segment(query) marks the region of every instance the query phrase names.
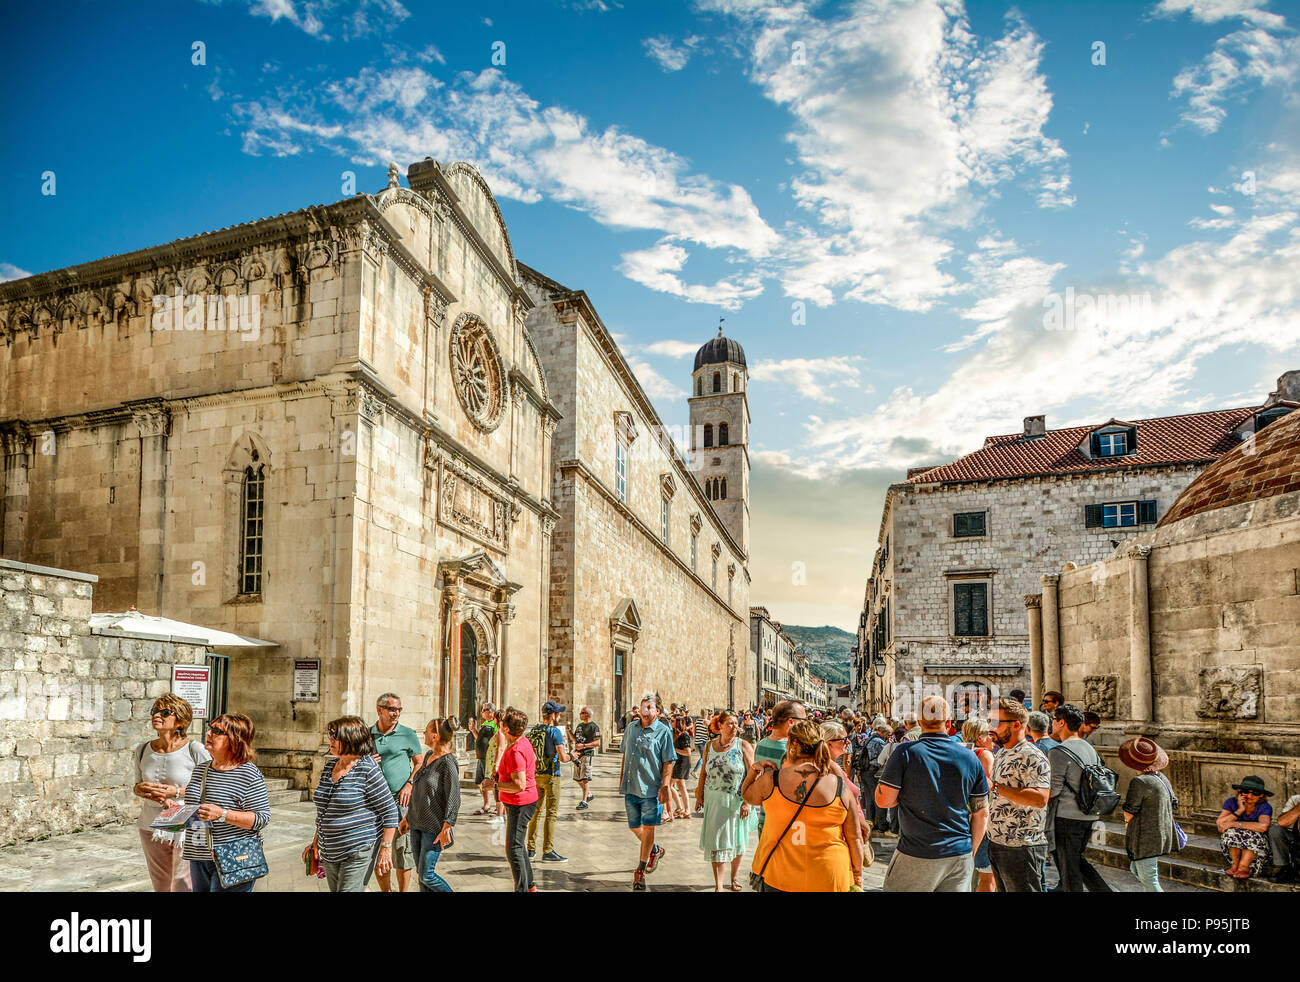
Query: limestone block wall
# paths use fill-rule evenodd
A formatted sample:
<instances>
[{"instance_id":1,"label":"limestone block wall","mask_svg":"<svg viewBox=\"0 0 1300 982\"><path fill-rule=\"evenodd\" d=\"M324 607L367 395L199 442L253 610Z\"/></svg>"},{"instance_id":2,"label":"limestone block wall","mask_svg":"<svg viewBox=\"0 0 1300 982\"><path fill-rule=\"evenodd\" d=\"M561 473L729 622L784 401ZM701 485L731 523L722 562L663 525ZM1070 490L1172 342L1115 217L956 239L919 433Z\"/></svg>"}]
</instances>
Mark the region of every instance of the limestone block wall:
<instances>
[{"instance_id":1,"label":"limestone block wall","mask_svg":"<svg viewBox=\"0 0 1300 982\"><path fill-rule=\"evenodd\" d=\"M139 807L129 791L134 782L131 750L150 737L149 712L155 697L170 691L173 664L204 664L207 649L166 639L92 633L88 625L95 578L91 575L0 560L0 845L119 822L135 821Z\"/></svg>"},{"instance_id":2,"label":"limestone block wall","mask_svg":"<svg viewBox=\"0 0 1300 982\"><path fill-rule=\"evenodd\" d=\"M890 549L882 579L891 585L879 592L876 604L890 598L893 636L897 643L922 640L927 644L911 643L896 664L896 683L909 685L924 672L923 665L943 662L1013 664L1024 666L1020 676L997 676L1000 687L1029 689L1029 655L1023 596L1041 592L1041 577L1073 562L1081 566L1103 559L1144 528L1085 528L1084 505L1127 500L1157 500L1158 515L1165 511L1202 468L1188 467L1113 470L1108 472L956 485L895 485L889 492L892 502L881 531L880 546L888 537ZM989 593L991 638L953 638L949 572L958 570L992 570ZM981 537L954 537L954 513L986 511L986 534Z\"/></svg>"},{"instance_id":3,"label":"limestone block wall","mask_svg":"<svg viewBox=\"0 0 1300 982\"><path fill-rule=\"evenodd\" d=\"M611 720L613 712L613 661L610 620L623 598L633 597L643 623L628 663L625 684L629 707L645 689L659 692L665 704L675 701L702 708L728 705L727 655L730 644L737 660L735 703L742 706L753 702L743 664L748 643L748 624L677 564L668 559L653 540L627 520L625 512L605 495L580 481L574 491L574 536L581 545L572 576L572 648L567 653L573 679L562 668L558 686L574 703L598 706L602 721Z\"/></svg>"},{"instance_id":4,"label":"limestone block wall","mask_svg":"<svg viewBox=\"0 0 1300 982\"><path fill-rule=\"evenodd\" d=\"M1061 657L1065 696L1081 703L1113 686L1113 710L1102 712L1108 741L1118 743L1126 732L1148 732L1169 749L1242 754L1300 756L1300 540L1300 492L1210 511L1143 534L1134 544L1149 546L1148 581L1153 721L1132 724L1132 677L1128 629L1131 598L1130 571L1133 560L1122 554L1061 575L1060 609ZM1111 680L1085 689L1085 679L1111 675Z\"/></svg>"}]
</instances>

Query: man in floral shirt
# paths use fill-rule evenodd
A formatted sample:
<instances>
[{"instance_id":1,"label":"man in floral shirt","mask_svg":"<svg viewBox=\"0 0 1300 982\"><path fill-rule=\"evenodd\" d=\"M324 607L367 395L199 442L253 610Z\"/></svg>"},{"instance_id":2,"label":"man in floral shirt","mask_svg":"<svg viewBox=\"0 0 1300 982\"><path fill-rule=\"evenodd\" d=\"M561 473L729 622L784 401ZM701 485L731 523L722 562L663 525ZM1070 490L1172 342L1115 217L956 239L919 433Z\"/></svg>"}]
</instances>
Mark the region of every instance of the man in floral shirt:
<instances>
[{"instance_id":1,"label":"man in floral shirt","mask_svg":"<svg viewBox=\"0 0 1300 982\"><path fill-rule=\"evenodd\" d=\"M997 887L1000 892L1042 892L1041 870L1046 857L1045 815L1051 788L1051 766L1045 755L1026 739L1027 709L1022 703L1003 697L991 710L989 724L995 739L1002 749L994 756L988 822L989 852Z\"/></svg>"}]
</instances>

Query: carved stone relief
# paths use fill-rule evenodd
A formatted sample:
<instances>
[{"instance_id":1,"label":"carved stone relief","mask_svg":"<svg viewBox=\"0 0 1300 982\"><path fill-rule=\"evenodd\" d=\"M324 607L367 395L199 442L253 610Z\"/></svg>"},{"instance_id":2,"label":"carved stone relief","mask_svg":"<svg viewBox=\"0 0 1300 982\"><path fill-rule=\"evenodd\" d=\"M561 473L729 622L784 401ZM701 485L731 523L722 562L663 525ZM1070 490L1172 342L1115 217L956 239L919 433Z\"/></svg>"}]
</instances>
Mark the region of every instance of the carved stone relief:
<instances>
[{"instance_id":1,"label":"carved stone relief","mask_svg":"<svg viewBox=\"0 0 1300 982\"><path fill-rule=\"evenodd\" d=\"M1228 666L1201 669L1199 673L1199 695L1197 717L1209 719L1254 719L1258 717L1260 696L1262 692L1262 669L1258 666Z\"/></svg>"},{"instance_id":2,"label":"carved stone relief","mask_svg":"<svg viewBox=\"0 0 1300 982\"><path fill-rule=\"evenodd\" d=\"M1118 675L1092 675L1084 677L1083 709L1094 712L1103 719L1115 718L1118 683Z\"/></svg>"}]
</instances>

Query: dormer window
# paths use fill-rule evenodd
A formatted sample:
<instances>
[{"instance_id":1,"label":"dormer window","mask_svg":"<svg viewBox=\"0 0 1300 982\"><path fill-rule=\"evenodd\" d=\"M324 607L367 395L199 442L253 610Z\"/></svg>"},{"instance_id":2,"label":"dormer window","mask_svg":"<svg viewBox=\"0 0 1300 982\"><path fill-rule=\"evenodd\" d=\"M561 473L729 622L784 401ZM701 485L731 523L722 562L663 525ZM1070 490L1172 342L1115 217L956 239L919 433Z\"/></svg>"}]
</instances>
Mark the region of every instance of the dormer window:
<instances>
[{"instance_id":1,"label":"dormer window","mask_svg":"<svg viewBox=\"0 0 1300 982\"><path fill-rule=\"evenodd\" d=\"M1278 407L1255 414L1255 432L1257 433L1270 424L1282 418L1294 410L1289 407Z\"/></svg>"},{"instance_id":2,"label":"dormer window","mask_svg":"<svg viewBox=\"0 0 1300 982\"><path fill-rule=\"evenodd\" d=\"M1089 448L1091 456L1095 458L1107 458L1127 456L1136 452L1137 448L1136 427L1124 426L1111 426L1094 432L1090 435Z\"/></svg>"},{"instance_id":3,"label":"dormer window","mask_svg":"<svg viewBox=\"0 0 1300 982\"><path fill-rule=\"evenodd\" d=\"M1099 456L1108 457L1126 455L1129 451L1127 443L1128 433L1125 431L1099 434L1098 444L1099 448Z\"/></svg>"}]
</instances>

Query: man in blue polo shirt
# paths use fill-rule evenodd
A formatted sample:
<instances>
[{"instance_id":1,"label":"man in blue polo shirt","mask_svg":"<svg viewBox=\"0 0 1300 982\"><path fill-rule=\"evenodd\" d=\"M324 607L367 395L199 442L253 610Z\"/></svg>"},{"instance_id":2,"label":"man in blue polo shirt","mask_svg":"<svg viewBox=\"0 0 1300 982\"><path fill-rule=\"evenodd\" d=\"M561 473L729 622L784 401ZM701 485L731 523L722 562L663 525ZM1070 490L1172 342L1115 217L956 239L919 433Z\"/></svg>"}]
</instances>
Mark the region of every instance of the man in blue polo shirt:
<instances>
[{"instance_id":1,"label":"man in blue polo shirt","mask_svg":"<svg viewBox=\"0 0 1300 982\"><path fill-rule=\"evenodd\" d=\"M939 696L929 696L922 700L919 740L898 744L880 773L874 801L879 808L899 807L900 840L888 867L883 888L887 892L970 892L975 852L986 832L988 783L981 762L968 748L949 739L946 726L949 716L948 702Z\"/></svg>"}]
</instances>

